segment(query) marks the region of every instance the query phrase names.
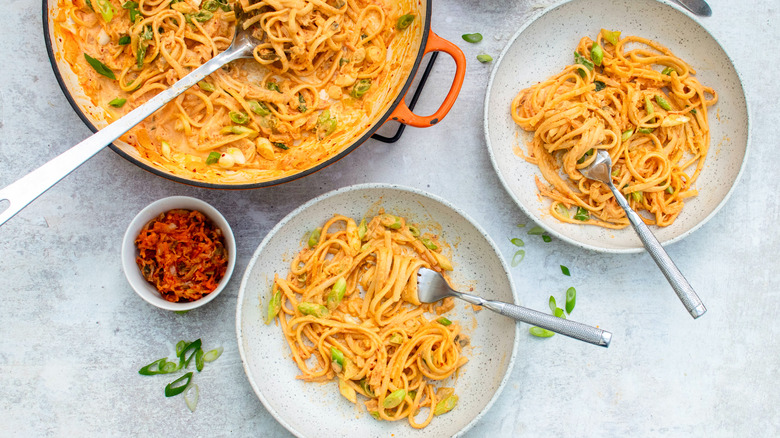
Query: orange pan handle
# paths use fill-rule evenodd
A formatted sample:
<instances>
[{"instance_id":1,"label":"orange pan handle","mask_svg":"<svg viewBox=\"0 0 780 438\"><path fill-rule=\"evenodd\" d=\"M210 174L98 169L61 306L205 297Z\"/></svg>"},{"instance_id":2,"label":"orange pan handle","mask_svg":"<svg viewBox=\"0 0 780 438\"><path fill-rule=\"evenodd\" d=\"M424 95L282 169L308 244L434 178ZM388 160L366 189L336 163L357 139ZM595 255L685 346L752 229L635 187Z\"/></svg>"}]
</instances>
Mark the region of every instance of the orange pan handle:
<instances>
[{"instance_id":1,"label":"orange pan handle","mask_svg":"<svg viewBox=\"0 0 780 438\"><path fill-rule=\"evenodd\" d=\"M456 72L450 89L442 104L435 113L429 116L421 116L414 114L402 100L391 114L390 119L395 120L404 124L421 128L433 126L443 119L455 103L464 81L466 66L466 61L464 53L455 45L447 40L440 37L431 30L424 50L424 54L435 51L445 52L453 58L456 64Z\"/></svg>"}]
</instances>

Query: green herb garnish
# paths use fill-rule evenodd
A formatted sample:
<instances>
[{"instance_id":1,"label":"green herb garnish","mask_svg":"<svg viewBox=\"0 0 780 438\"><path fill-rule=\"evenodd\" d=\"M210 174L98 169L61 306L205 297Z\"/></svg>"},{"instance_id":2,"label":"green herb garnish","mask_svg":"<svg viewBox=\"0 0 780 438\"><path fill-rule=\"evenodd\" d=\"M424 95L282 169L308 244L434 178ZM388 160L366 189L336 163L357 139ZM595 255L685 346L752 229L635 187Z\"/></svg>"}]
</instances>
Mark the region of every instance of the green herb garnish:
<instances>
[{"instance_id":1,"label":"green herb garnish","mask_svg":"<svg viewBox=\"0 0 780 438\"><path fill-rule=\"evenodd\" d=\"M470 43L477 43L481 41L482 41L483 37L480 33L471 33L467 34L462 34L462 39Z\"/></svg>"},{"instance_id":2,"label":"green herb garnish","mask_svg":"<svg viewBox=\"0 0 780 438\"><path fill-rule=\"evenodd\" d=\"M109 102L109 105L117 108L121 108L126 102L127 99L123 98L115 98Z\"/></svg>"},{"instance_id":3,"label":"green herb garnish","mask_svg":"<svg viewBox=\"0 0 780 438\"><path fill-rule=\"evenodd\" d=\"M569 268L563 265L560 265L560 268L563 275L570 276L570 272Z\"/></svg>"},{"instance_id":4,"label":"green herb garnish","mask_svg":"<svg viewBox=\"0 0 780 438\"><path fill-rule=\"evenodd\" d=\"M405 14L398 18L397 22L396 23L396 28L399 30L403 30L410 26L414 20L416 15L412 14Z\"/></svg>"},{"instance_id":5,"label":"green herb garnish","mask_svg":"<svg viewBox=\"0 0 780 438\"><path fill-rule=\"evenodd\" d=\"M84 56L86 60L95 71L100 74L110 79L115 80L116 76L112 70L104 64L98 60L84 53Z\"/></svg>"},{"instance_id":6,"label":"green herb garnish","mask_svg":"<svg viewBox=\"0 0 780 438\"><path fill-rule=\"evenodd\" d=\"M588 71L592 71L594 68L594 63L589 60L577 52L575 50L574 55L574 59L575 63L584 66ZM578 71L581 77L585 78L587 75L587 71L585 71L581 68L579 68Z\"/></svg>"},{"instance_id":7,"label":"green herb garnish","mask_svg":"<svg viewBox=\"0 0 780 438\"><path fill-rule=\"evenodd\" d=\"M588 210L582 207L578 207L577 210L576 214L574 215L574 219L576 220L585 221L589 220L590 216Z\"/></svg>"},{"instance_id":8,"label":"green herb garnish","mask_svg":"<svg viewBox=\"0 0 780 438\"><path fill-rule=\"evenodd\" d=\"M570 314L575 306L576 302L576 289L573 287L571 287L567 290L566 295L566 304L565 302L566 313Z\"/></svg>"}]
</instances>

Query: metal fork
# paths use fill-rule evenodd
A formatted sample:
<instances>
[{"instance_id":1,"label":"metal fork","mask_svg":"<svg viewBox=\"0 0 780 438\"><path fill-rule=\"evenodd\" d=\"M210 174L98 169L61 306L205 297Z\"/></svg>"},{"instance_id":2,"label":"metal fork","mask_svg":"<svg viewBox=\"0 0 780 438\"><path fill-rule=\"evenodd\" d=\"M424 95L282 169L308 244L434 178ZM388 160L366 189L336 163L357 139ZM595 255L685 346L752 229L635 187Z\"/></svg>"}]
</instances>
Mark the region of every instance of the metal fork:
<instances>
[{"instance_id":1,"label":"metal fork","mask_svg":"<svg viewBox=\"0 0 780 438\"><path fill-rule=\"evenodd\" d=\"M629 205L626 199L614 185L611 178L612 162L609 153L604 150L598 150L594 161L588 166L580 170L583 176L589 179L601 182L609 187L619 205L624 209L629 220L650 255L661 270L688 311L695 320L706 312L706 308L694 290L666 252L648 227L641 218Z\"/></svg>"},{"instance_id":2,"label":"metal fork","mask_svg":"<svg viewBox=\"0 0 780 438\"><path fill-rule=\"evenodd\" d=\"M8 208L0 212L0 226L26 206L98 152L173 99L187 90L227 63L240 58L252 58L252 50L261 42L252 36L252 28L244 29L243 22L248 16L240 7L240 3L236 3L235 13L237 18L236 30L232 43L228 48L182 78L169 88L159 93L135 109L20 179L0 190L0 211L3 201L8 201Z\"/></svg>"},{"instance_id":3,"label":"metal fork","mask_svg":"<svg viewBox=\"0 0 780 438\"><path fill-rule=\"evenodd\" d=\"M516 320L530 324L579 340L603 347L608 347L611 341L612 333L577 322L557 317L524 307L499 301L489 300L473 295L457 291L452 288L440 273L426 268L420 268L418 272L418 299L423 303L433 303L450 296L458 298L475 305L483 306L488 309Z\"/></svg>"}]
</instances>

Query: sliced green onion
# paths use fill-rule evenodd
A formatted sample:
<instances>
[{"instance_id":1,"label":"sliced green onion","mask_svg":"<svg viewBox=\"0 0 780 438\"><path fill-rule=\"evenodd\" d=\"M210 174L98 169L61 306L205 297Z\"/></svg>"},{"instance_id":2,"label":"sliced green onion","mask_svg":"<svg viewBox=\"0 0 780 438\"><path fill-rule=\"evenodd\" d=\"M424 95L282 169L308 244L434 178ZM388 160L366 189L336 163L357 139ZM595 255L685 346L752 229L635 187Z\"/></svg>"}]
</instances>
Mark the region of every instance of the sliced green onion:
<instances>
[{"instance_id":1,"label":"sliced green onion","mask_svg":"<svg viewBox=\"0 0 780 438\"><path fill-rule=\"evenodd\" d=\"M593 43L591 50L591 58L593 62L596 66L601 66L603 59L604 53L601 47L598 43Z\"/></svg>"},{"instance_id":2,"label":"sliced green onion","mask_svg":"<svg viewBox=\"0 0 780 438\"><path fill-rule=\"evenodd\" d=\"M281 91L279 85L275 82L268 81L266 85L267 89L281 93Z\"/></svg>"},{"instance_id":3,"label":"sliced green onion","mask_svg":"<svg viewBox=\"0 0 780 438\"><path fill-rule=\"evenodd\" d=\"M298 310L303 314L313 316L319 318L326 316L328 313L328 309L323 305L313 303L305 302L301 302L298 306Z\"/></svg>"},{"instance_id":4,"label":"sliced green onion","mask_svg":"<svg viewBox=\"0 0 780 438\"><path fill-rule=\"evenodd\" d=\"M526 254L524 250L520 249L514 255L511 262L511 266L514 267L518 266L522 261L524 259L525 255Z\"/></svg>"},{"instance_id":5,"label":"sliced green onion","mask_svg":"<svg viewBox=\"0 0 780 438\"><path fill-rule=\"evenodd\" d=\"M298 111L301 113L305 113L307 110L306 102L304 97L301 93L298 96L299 105L298 106Z\"/></svg>"},{"instance_id":6,"label":"sliced green onion","mask_svg":"<svg viewBox=\"0 0 780 438\"><path fill-rule=\"evenodd\" d=\"M343 370L343 368L345 364L345 358L343 352L342 352L338 349L334 347L330 347L331 359L331 363L337 363Z\"/></svg>"},{"instance_id":7,"label":"sliced green onion","mask_svg":"<svg viewBox=\"0 0 780 438\"><path fill-rule=\"evenodd\" d=\"M198 86L203 90L208 92L212 92L215 91L215 87L209 83L204 80L199 82L198 81Z\"/></svg>"},{"instance_id":8,"label":"sliced green onion","mask_svg":"<svg viewBox=\"0 0 780 438\"><path fill-rule=\"evenodd\" d=\"M370 88L372 83L371 79L359 79L354 85L350 93L353 98L361 98Z\"/></svg>"},{"instance_id":9,"label":"sliced green onion","mask_svg":"<svg viewBox=\"0 0 780 438\"><path fill-rule=\"evenodd\" d=\"M592 82L595 84L595 92L598 92L606 88L606 84L604 82L600 81L596 81Z\"/></svg>"},{"instance_id":10,"label":"sliced green onion","mask_svg":"<svg viewBox=\"0 0 780 438\"><path fill-rule=\"evenodd\" d=\"M111 0L94 0L94 2L97 6L97 12L99 12L105 22L110 22L114 15L115 11L110 1Z\"/></svg>"},{"instance_id":11,"label":"sliced green onion","mask_svg":"<svg viewBox=\"0 0 780 438\"><path fill-rule=\"evenodd\" d=\"M574 215L574 219L576 220L585 221L589 220L590 216L588 210L582 207L578 207L577 210L576 214Z\"/></svg>"},{"instance_id":12,"label":"sliced green onion","mask_svg":"<svg viewBox=\"0 0 780 438\"><path fill-rule=\"evenodd\" d=\"M437 322L444 326L448 326L452 324L452 321L445 317L441 317L437 319Z\"/></svg>"},{"instance_id":13,"label":"sliced green onion","mask_svg":"<svg viewBox=\"0 0 780 438\"><path fill-rule=\"evenodd\" d=\"M383 214L380 219L380 223L384 226L388 228L396 230L401 228L401 221L399 217L394 215L387 214Z\"/></svg>"},{"instance_id":14,"label":"sliced green onion","mask_svg":"<svg viewBox=\"0 0 780 438\"><path fill-rule=\"evenodd\" d=\"M544 234L545 230L539 226L535 226L529 230L527 234L530 235L540 235Z\"/></svg>"},{"instance_id":15,"label":"sliced green onion","mask_svg":"<svg viewBox=\"0 0 780 438\"><path fill-rule=\"evenodd\" d=\"M591 148L581 157L577 161L578 164L581 164L586 161L589 157L593 155L594 151L595 150Z\"/></svg>"},{"instance_id":16,"label":"sliced green onion","mask_svg":"<svg viewBox=\"0 0 780 438\"><path fill-rule=\"evenodd\" d=\"M553 336L555 333L551 331L544 329L540 327L532 327L529 329L529 333L534 336L539 337L545 338Z\"/></svg>"},{"instance_id":17,"label":"sliced green onion","mask_svg":"<svg viewBox=\"0 0 780 438\"><path fill-rule=\"evenodd\" d=\"M624 142L626 141L633 135L634 131L633 129L630 129L623 132L621 137L621 141Z\"/></svg>"},{"instance_id":18,"label":"sliced green onion","mask_svg":"<svg viewBox=\"0 0 780 438\"><path fill-rule=\"evenodd\" d=\"M273 294L268 304L267 315L266 314L265 324L268 325L274 320L281 309L281 291L277 291L277 292Z\"/></svg>"},{"instance_id":19,"label":"sliced green onion","mask_svg":"<svg viewBox=\"0 0 780 438\"><path fill-rule=\"evenodd\" d=\"M394 333L390 336L389 341L389 343L395 345L401 345L403 342L404 336L398 333Z\"/></svg>"},{"instance_id":20,"label":"sliced green onion","mask_svg":"<svg viewBox=\"0 0 780 438\"><path fill-rule=\"evenodd\" d=\"M412 22L413 22L415 18L415 14L405 14L398 18L397 22L396 23L396 28L399 30L403 30L410 26Z\"/></svg>"},{"instance_id":21,"label":"sliced green onion","mask_svg":"<svg viewBox=\"0 0 780 438\"><path fill-rule=\"evenodd\" d=\"M199 389L197 383L188 387L184 394L185 403L192 413L195 411L198 403L199 397Z\"/></svg>"},{"instance_id":22,"label":"sliced green onion","mask_svg":"<svg viewBox=\"0 0 780 438\"><path fill-rule=\"evenodd\" d=\"M115 98L109 102L109 105L118 108L120 108L126 103L127 99L123 98Z\"/></svg>"},{"instance_id":23,"label":"sliced green onion","mask_svg":"<svg viewBox=\"0 0 780 438\"><path fill-rule=\"evenodd\" d=\"M576 289L573 287L568 288L568 289L566 293L566 299L565 308L567 313L570 314L575 306L576 302Z\"/></svg>"},{"instance_id":24,"label":"sliced green onion","mask_svg":"<svg viewBox=\"0 0 780 438\"><path fill-rule=\"evenodd\" d=\"M455 408L457 404L458 400L458 396L453 394L445 398L437 403L434 411L434 415L438 416L448 412Z\"/></svg>"},{"instance_id":25,"label":"sliced green onion","mask_svg":"<svg viewBox=\"0 0 780 438\"><path fill-rule=\"evenodd\" d=\"M365 393L367 396L372 398L375 397L375 394L368 383L368 380L365 378L359 381L359 385L361 388Z\"/></svg>"},{"instance_id":26,"label":"sliced green onion","mask_svg":"<svg viewBox=\"0 0 780 438\"><path fill-rule=\"evenodd\" d=\"M560 268L563 275L570 276L570 272L569 268L563 265L560 265Z\"/></svg>"},{"instance_id":27,"label":"sliced green onion","mask_svg":"<svg viewBox=\"0 0 780 438\"><path fill-rule=\"evenodd\" d=\"M665 110L671 110L671 106L668 101L666 101L663 97L659 95L655 95L655 101L657 102L659 106Z\"/></svg>"},{"instance_id":28,"label":"sliced green onion","mask_svg":"<svg viewBox=\"0 0 780 438\"><path fill-rule=\"evenodd\" d=\"M410 233L413 237L418 237L420 236L420 232L418 228L412 225L409 225L407 228L409 229Z\"/></svg>"},{"instance_id":29,"label":"sliced green onion","mask_svg":"<svg viewBox=\"0 0 780 438\"><path fill-rule=\"evenodd\" d=\"M690 112L691 114L696 115L697 115L697 111L696 109L692 109Z\"/></svg>"},{"instance_id":30,"label":"sliced green onion","mask_svg":"<svg viewBox=\"0 0 780 438\"><path fill-rule=\"evenodd\" d=\"M202 349L198 349L195 355L196 371L201 372L203 368L205 363L203 359L204 353Z\"/></svg>"},{"instance_id":31,"label":"sliced green onion","mask_svg":"<svg viewBox=\"0 0 780 438\"><path fill-rule=\"evenodd\" d=\"M477 43L481 41L482 41L483 37L480 33L471 33L467 34L462 34L462 39L470 43Z\"/></svg>"},{"instance_id":32,"label":"sliced green onion","mask_svg":"<svg viewBox=\"0 0 780 438\"><path fill-rule=\"evenodd\" d=\"M139 370L139 374L144 375L149 375L164 374L166 373L163 368L167 362L167 357L163 358L157 360L143 367Z\"/></svg>"},{"instance_id":33,"label":"sliced green onion","mask_svg":"<svg viewBox=\"0 0 780 438\"><path fill-rule=\"evenodd\" d=\"M283 143L279 142L274 142L273 145L281 149L285 150L289 150L289 147Z\"/></svg>"},{"instance_id":34,"label":"sliced green onion","mask_svg":"<svg viewBox=\"0 0 780 438\"><path fill-rule=\"evenodd\" d=\"M182 340L178 342L176 346L176 356L179 357L184 349L188 344L188 342L183 340Z\"/></svg>"},{"instance_id":35,"label":"sliced green onion","mask_svg":"<svg viewBox=\"0 0 780 438\"><path fill-rule=\"evenodd\" d=\"M208 363L208 362L212 362L219 358L223 352L224 348L220 346L220 347L217 348L209 351L204 354L203 360Z\"/></svg>"},{"instance_id":36,"label":"sliced green onion","mask_svg":"<svg viewBox=\"0 0 780 438\"><path fill-rule=\"evenodd\" d=\"M604 30L603 35L605 39L609 42L614 45L617 45L620 39L621 31L608 31Z\"/></svg>"},{"instance_id":37,"label":"sliced green onion","mask_svg":"<svg viewBox=\"0 0 780 438\"><path fill-rule=\"evenodd\" d=\"M514 245L519 247L523 247L524 246L524 242L522 239L518 238L509 239L511 240L509 241Z\"/></svg>"},{"instance_id":38,"label":"sliced green onion","mask_svg":"<svg viewBox=\"0 0 780 438\"><path fill-rule=\"evenodd\" d=\"M98 60L84 53L84 57L91 67L98 73L115 81L116 77L113 71L107 66Z\"/></svg>"},{"instance_id":39,"label":"sliced green onion","mask_svg":"<svg viewBox=\"0 0 780 438\"><path fill-rule=\"evenodd\" d=\"M637 131L638 133L643 134L649 134L653 132L654 128L639 128Z\"/></svg>"},{"instance_id":40,"label":"sliced green onion","mask_svg":"<svg viewBox=\"0 0 780 438\"><path fill-rule=\"evenodd\" d=\"M133 1L127 1L121 5L122 8L128 10L130 20L134 23L141 15L141 14L138 8L139 6L137 2Z\"/></svg>"},{"instance_id":41,"label":"sliced green onion","mask_svg":"<svg viewBox=\"0 0 780 438\"><path fill-rule=\"evenodd\" d=\"M484 63L488 63L492 61L493 59L491 55L487 54L480 54L476 57L479 62Z\"/></svg>"},{"instance_id":42,"label":"sliced green onion","mask_svg":"<svg viewBox=\"0 0 780 438\"><path fill-rule=\"evenodd\" d=\"M673 194L674 192L674 188L672 186L668 186L665 191L669 194Z\"/></svg>"},{"instance_id":43,"label":"sliced green onion","mask_svg":"<svg viewBox=\"0 0 780 438\"><path fill-rule=\"evenodd\" d=\"M364 240L368 230L367 231L367 226L365 218L362 218L360 223L358 227L358 235L361 241L363 241Z\"/></svg>"},{"instance_id":44,"label":"sliced green onion","mask_svg":"<svg viewBox=\"0 0 780 438\"><path fill-rule=\"evenodd\" d=\"M661 71L662 75L671 75L671 73L677 71L673 68L671 67L667 67Z\"/></svg>"},{"instance_id":45,"label":"sliced green onion","mask_svg":"<svg viewBox=\"0 0 780 438\"><path fill-rule=\"evenodd\" d=\"M654 115L654 108L648 96L645 96L644 98L645 104L645 108L648 115Z\"/></svg>"},{"instance_id":46,"label":"sliced green onion","mask_svg":"<svg viewBox=\"0 0 780 438\"><path fill-rule=\"evenodd\" d=\"M636 192L632 192L631 195L633 199L636 203L641 203L643 199L643 192L635 191Z\"/></svg>"},{"instance_id":47,"label":"sliced green onion","mask_svg":"<svg viewBox=\"0 0 780 438\"><path fill-rule=\"evenodd\" d=\"M261 103L255 100L248 100L247 103L251 111L261 116L265 116L270 114L270 110L265 103Z\"/></svg>"},{"instance_id":48,"label":"sliced green onion","mask_svg":"<svg viewBox=\"0 0 780 438\"><path fill-rule=\"evenodd\" d=\"M589 60L577 52L575 50L574 54L574 58L575 64L583 65L587 70L592 71L594 68L594 63ZM585 78L587 76L587 72L580 69L578 71L581 77Z\"/></svg>"},{"instance_id":49,"label":"sliced green onion","mask_svg":"<svg viewBox=\"0 0 780 438\"><path fill-rule=\"evenodd\" d=\"M546 234L542 235L542 238L545 243L549 243L552 240L550 236Z\"/></svg>"},{"instance_id":50,"label":"sliced green onion","mask_svg":"<svg viewBox=\"0 0 780 438\"><path fill-rule=\"evenodd\" d=\"M396 407L403 401L406 396L406 390L400 389L393 392L384 399L383 404L384 409L391 409Z\"/></svg>"},{"instance_id":51,"label":"sliced green onion","mask_svg":"<svg viewBox=\"0 0 780 438\"><path fill-rule=\"evenodd\" d=\"M118 41L118 45L127 45L131 43L131 37L127 35L123 35L125 36L120 37Z\"/></svg>"},{"instance_id":52,"label":"sliced green onion","mask_svg":"<svg viewBox=\"0 0 780 438\"><path fill-rule=\"evenodd\" d=\"M170 383L166 386L164 391L166 397L171 397L177 395L181 393L186 389L190 382L193 376L193 372L188 372L179 378Z\"/></svg>"},{"instance_id":53,"label":"sliced green onion","mask_svg":"<svg viewBox=\"0 0 780 438\"><path fill-rule=\"evenodd\" d=\"M179 356L180 361L179 366L184 368L188 367L191 361L201 349L202 342L201 339L197 339L185 347ZM188 358L187 356L187 352L192 351Z\"/></svg>"},{"instance_id":54,"label":"sliced green onion","mask_svg":"<svg viewBox=\"0 0 780 438\"><path fill-rule=\"evenodd\" d=\"M427 238L421 236L420 240L423 244L425 246L429 249L434 251L438 249L438 247L434 242Z\"/></svg>"},{"instance_id":55,"label":"sliced green onion","mask_svg":"<svg viewBox=\"0 0 780 438\"><path fill-rule=\"evenodd\" d=\"M553 313L554 316L557 317L561 318L566 319L565 315L564 314L564 310L560 308L556 308Z\"/></svg>"},{"instance_id":56,"label":"sliced green onion","mask_svg":"<svg viewBox=\"0 0 780 438\"><path fill-rule=\"evenodd\" d=\"M564 205L560 203L559 202L556 206L556 211L561 215L567 218L571 217L570 216L570 212L568 208Z\"/></svg>"},{"instance_id":57,"label":"sliced green onion","mask_svg":"<svg viewBox=\"0 0 780 438\"><path fill-rule=\"evenodd\" d=\"M221 155L219 152L213 151L211 152L210 152L206 160L206 165L211 165L217 163Z\"/></svg>"},{"instance_id":58,"label":"sliced green onion","mask_svg":"<svg viewBox=\"0 0 780 438\"><path fill-rule=\"evenodd\" d=\"M229 113L229 117L234 123L242 125L243 124L247 123L249 119L247 114L243 112L235 111L230 111Z\"/></svg>"},{"instance_id":59,"label":"sliced green onion","mask_svg":"<svg viewBox=\"0 0 780 438\"><path fill-rule=\"evenodd\" d=\"M328 295L327 300L327 306L329 310L333 310L337 308L343 299L346 291L346 281L343 277L339 277L334 284L331 290Z\"/></svg>"},{"instance_id":60,"label":"sliced green onion","mask_svg":"<svg viewBox=\"0 0 780 438\"><path fill-rule=\"evenodd\" d=\"M216 0L208 0L202 4L202 9L206 9L205 10L210 12L214 12L218 9L220 5L219 4Z\"/></svg>"},{"instance_id":61,"label":"sliced green onion","mask_svg":"<svg viewBox=\"0 0 780 438\"><path fill-rule=\"evenodd\" d=\"M548 302L549 307L551 311L551 312L555 312L555 310L557 307L556 299L551 295Z\"/></svg>"},{"instance_id":62,"label":"sliced green onion","mask_svg":"<svg viewBox=\"0 0 780 438\"><path fill-rule=\"evenodd\" d=\"M317 245L320 239L321 235L321 228L316 228L311 232L307 243L310 248L312 248Z\"/></svg>"}]
</instances>

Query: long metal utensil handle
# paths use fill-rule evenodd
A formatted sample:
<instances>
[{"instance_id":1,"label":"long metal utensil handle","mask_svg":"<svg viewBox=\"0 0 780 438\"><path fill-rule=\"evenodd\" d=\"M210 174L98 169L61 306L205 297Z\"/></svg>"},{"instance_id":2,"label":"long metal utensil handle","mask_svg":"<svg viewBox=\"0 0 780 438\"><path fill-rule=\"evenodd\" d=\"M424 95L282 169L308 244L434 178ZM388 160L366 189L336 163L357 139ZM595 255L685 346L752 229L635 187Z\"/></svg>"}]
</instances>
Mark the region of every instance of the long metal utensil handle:
<instances>
[{"instance_id":1,"label":"long metal utensil handle","mask_svg":"<svg viewBox=\"0 0 780 438\"><path fill-rule=\"evenodd\" d=\"M460 292L452 292L458 297L470 303L480 305L498 313L512 318L516 320L530 324L582 341L607 348L611 341L612 334L607 331L581 323L557 317L524 307L499 301L489 300L476 296Z\"/></svg>"},{"instance_id":2,"label":"long metal utensil handle","mask_svg":"<svg viewBox=\"0 0 780 438\"><path fill-rule=\"evenodd\" d=\"M98 152L173 99L227 63L237 58L242 54L241 50L228 50L219 54L182 78L171 87L159 93L148 101L122 117L15 182L0 190L0 203L4 200L10 202L8 208L0 213L0 226L7 221L26 206Z\"/></svg>"},{"instance_id":3,"label":"long metal utensil handle","mask_svg":"<svg viewBox=\"0 0 780 438\"><path fill-rule=\"evenodd\" d=\"M668 281L688 311L695 320L706 312L706 308L692 287L674 263L655 236L637 213L631 208L623 195L612 184L608 184L619 204L623 207L633 227L639 236L645 247Z\"/></svg>"}]
</instances>

